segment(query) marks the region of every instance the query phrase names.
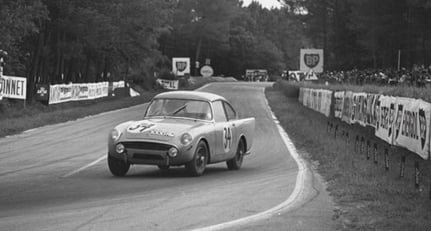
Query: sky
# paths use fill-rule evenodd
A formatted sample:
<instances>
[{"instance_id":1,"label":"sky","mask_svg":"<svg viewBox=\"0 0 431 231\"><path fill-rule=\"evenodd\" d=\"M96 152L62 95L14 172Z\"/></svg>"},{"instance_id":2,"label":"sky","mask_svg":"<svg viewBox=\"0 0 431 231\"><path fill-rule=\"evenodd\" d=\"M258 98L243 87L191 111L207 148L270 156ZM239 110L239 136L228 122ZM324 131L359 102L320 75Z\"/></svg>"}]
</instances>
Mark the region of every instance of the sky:
<instances>
[{"instance_id":1,"label":"sky","mask_svg":"<svg viewBox=\"0 0 431 231\"><path fill-rule=\"evenodd\" d=\"M245 6L249 5L252 1L256 1L260 3L263 7L270 9L273 7L279 8L280 6L281 8L281 4L276 0L243 0Z\"/></svg>"}]
</instances>

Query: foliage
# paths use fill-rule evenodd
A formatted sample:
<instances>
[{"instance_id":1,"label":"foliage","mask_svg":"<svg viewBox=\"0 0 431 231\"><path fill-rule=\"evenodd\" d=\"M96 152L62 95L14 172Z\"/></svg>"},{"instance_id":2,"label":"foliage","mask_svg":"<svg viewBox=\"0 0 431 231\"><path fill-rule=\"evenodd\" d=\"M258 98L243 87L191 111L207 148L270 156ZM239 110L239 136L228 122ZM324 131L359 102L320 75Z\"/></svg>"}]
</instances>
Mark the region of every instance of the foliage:
<instances>
[{"instance_id":1,"label":"foliage","mask_svg":"<svg viewBox=\"0 0 431 231\"><path fill-rule=\"evenodd\" d=\"M431 12L430 2L421 0L401 0L397 1L383 0L378 1L372 0L324 0L320 1L308 0L283 0L289 13L304 24L306 36L311 40L307 47L321 48L325 49L325 64L327 69L344 69L372 67L376 68L397 67L399 50L401 55L401 66L410 68L415 64L422 64L429 65L431 61L431 55L429 55L431 48L431 23L429 19Z\"/></svg>"},{"instance_id":2,"label":"foliage","mask_svg":"<svg viewBox=\"0 0 431 231\"><path fill-rule=\"evenodd\" d=\"M284 69L297 70L299 65L298 58L300 48L325 48L325 69L344 69L358 67L396 67L398 49L401 51L401 65L409 67L416 63L429 65L431 61L431 20L431 3L423 0L404 0L396 1L382 0L377 3L373 0L282 0L286 7L281 9L265 9L257 1L245 7L240 0L96 0L92 1L76 0L0 0L0 35L0 49L7 51L5 74L27 76L29 80L29 98L33 95L34 83L89 82L124 79L150 86L155 72L169 68L171 57L191 57L192 75L198 75L200 67L209 61L217 75L241 77L247 69L267 69L271 75L279 75Z\"/></svg>"},{"instance_id":3,"label":"foliage","mask_svg":"<svg viewBox=\"0 0 431 231\"><path fill-rule=\"evenodd\" d=\"M169 80L175 80L176 78L175 74L173 73L169 70L165 68L166 69L162 69L158 77L162 79Z\"/></svg>"}]
</instances>

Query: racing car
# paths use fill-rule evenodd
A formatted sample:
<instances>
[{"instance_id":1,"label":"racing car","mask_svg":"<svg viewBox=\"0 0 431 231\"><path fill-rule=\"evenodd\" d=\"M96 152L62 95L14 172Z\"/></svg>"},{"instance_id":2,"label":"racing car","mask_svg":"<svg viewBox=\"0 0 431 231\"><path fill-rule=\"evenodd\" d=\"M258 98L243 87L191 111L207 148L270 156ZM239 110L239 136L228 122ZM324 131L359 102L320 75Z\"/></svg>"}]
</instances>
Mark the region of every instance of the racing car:
<instances>
[{"instance_id":1,"label":"racing car","mask_svg":"<svg viewBox=\"0 0 431 231\"><path fill-rule=\"evenodd\" d=\"M222 96L210 93L195 91L172 91L158 94L150 102L142 120L125 122L118 125L109 133L108 142L108 154L107 158L110 171L114 176L125 176L131 165L156 165L162 170L166 170L173 166L184 166L192 176L201 176L205 171L207 165L222 162L226 162L228 170L237 170L241 168L244 156L250 154L253 143L253 138L255 126L255 118L240 118L232 105Z\"/></svg>"}]
</instances>

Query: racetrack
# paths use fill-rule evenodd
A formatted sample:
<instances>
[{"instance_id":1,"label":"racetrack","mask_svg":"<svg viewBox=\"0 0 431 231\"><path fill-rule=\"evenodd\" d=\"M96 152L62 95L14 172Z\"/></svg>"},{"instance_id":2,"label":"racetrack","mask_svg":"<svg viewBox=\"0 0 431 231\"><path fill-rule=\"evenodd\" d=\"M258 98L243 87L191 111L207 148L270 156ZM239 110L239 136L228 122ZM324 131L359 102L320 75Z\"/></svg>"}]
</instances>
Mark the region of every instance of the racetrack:
<instances>
[{"instance_id":1,"label":"racetrack","mask_svg":"<svg viewBox=\"0 0 431 231\"><path fill-rule=\"evenodd\" d=\"M105 157L107 150L107 137L111 128L124 121L141 119L145 109L144 105L107 113L61 124L40 128L0 140L0 230L185 230L196 229L223 223L260 213L283 203L295 189L298 172L298 166L285 145L266 103L263 90L267 83L220 83L211 85L202 90L223 95L232 103L242 117L256 117L256 129L254 146L251 155L245 158L242 169L238 171L228 171L225 164L209 165L203 177L189 177L183 168L173 168L168 171L160 171L156 166L132 166L127 176L123 178L113 177L108 170ZM320 179L309 172L299 198L295 199L295 203L275 216L244 225L225 228L229 230L334 230L331 220L333 206L323 187Z\"/></svg>"}]
</instances>

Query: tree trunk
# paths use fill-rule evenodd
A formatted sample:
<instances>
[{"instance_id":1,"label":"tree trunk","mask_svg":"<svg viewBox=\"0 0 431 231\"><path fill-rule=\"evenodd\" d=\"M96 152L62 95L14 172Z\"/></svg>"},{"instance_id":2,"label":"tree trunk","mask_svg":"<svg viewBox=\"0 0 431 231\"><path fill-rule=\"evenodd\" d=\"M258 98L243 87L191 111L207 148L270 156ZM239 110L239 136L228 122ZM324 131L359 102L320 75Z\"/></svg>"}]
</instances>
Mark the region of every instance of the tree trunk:
<instances>
[{"instance_id":1,"label":"tree trunk","mask_svg":"<svg viewBox=\"0 0 431 231\"><path fill-rule=\"evenodd\" d=\"M198 62L200 59L200 55L202 43L202 36L200 36L198 42L195 55L195 62ZM197 69L196 65L193 65L195 70L194 75L197 76L198 74L198 67Z\"/></svg>"}]
</instances>

